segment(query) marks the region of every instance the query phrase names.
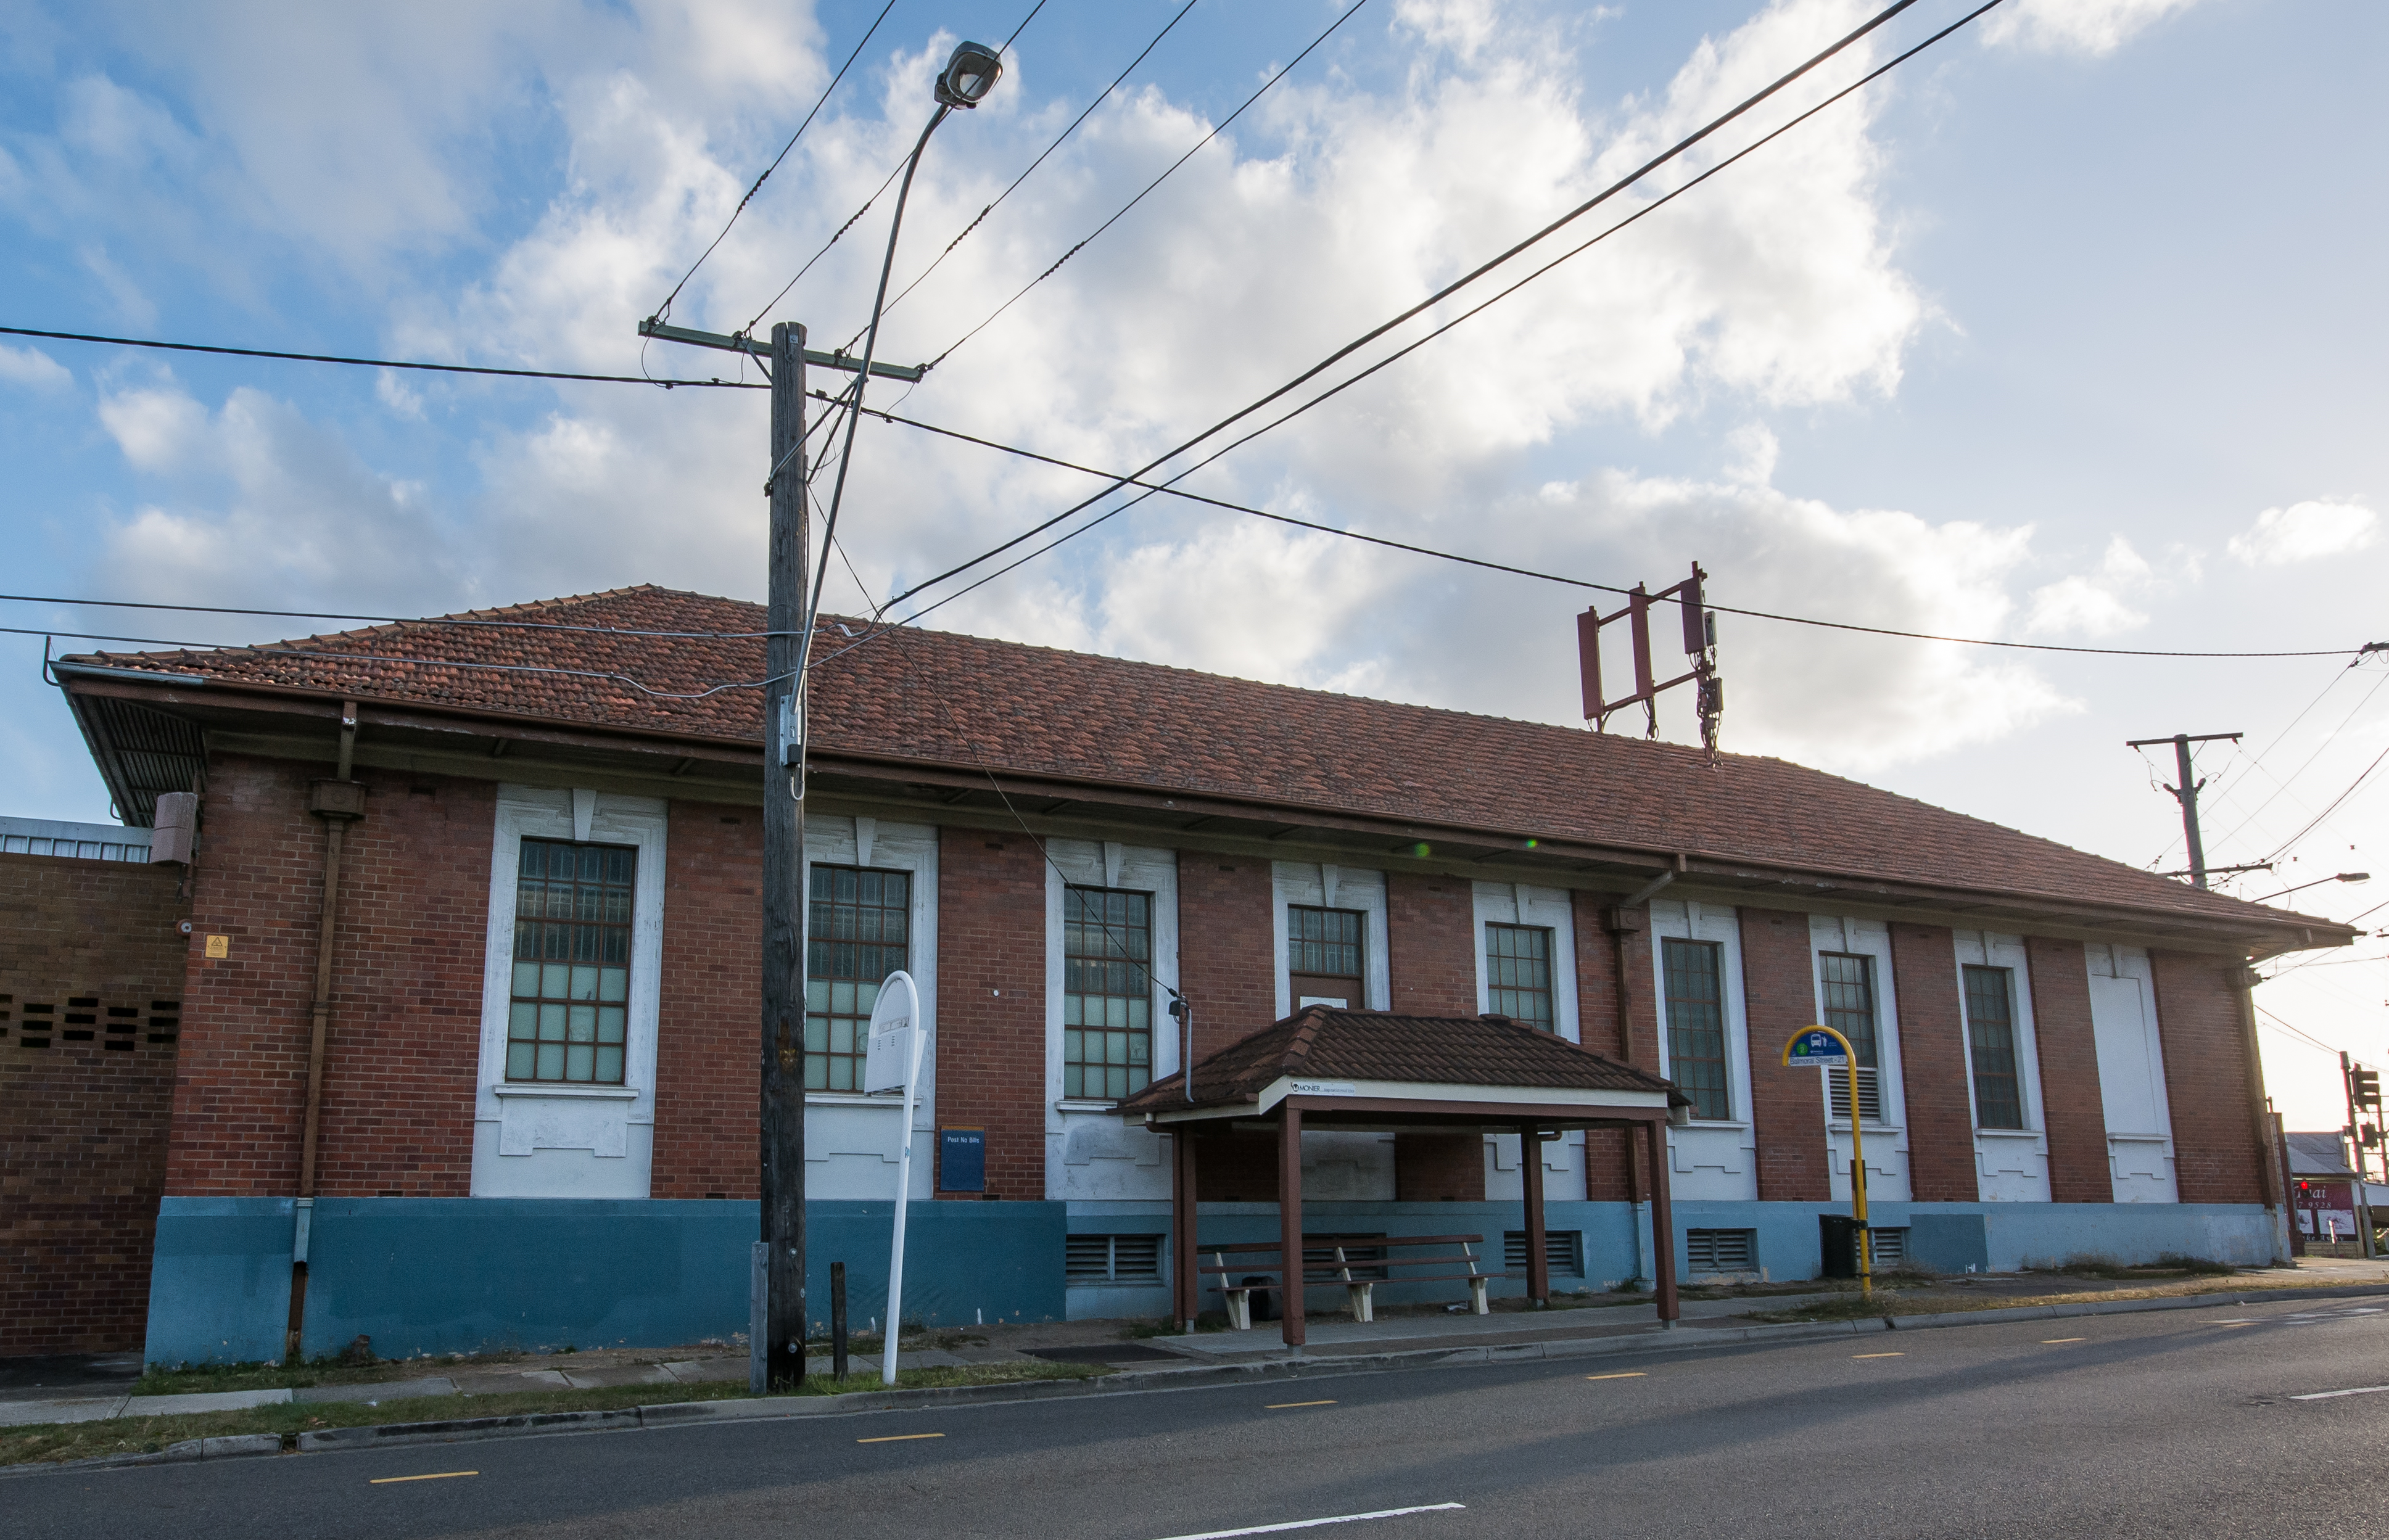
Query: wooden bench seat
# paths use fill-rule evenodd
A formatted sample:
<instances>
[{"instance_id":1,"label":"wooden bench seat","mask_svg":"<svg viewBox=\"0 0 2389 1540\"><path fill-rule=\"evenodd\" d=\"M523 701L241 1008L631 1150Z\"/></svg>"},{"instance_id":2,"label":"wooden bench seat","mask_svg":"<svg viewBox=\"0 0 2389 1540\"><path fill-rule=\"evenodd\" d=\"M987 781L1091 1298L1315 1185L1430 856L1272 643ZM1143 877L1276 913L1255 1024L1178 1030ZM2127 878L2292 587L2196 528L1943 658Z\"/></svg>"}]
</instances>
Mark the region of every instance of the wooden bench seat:
<instances>
[{"instance_id":1,"label":"wooden bench seat","mask_svg":"<svg viewBox=\"0 0 2389 1540\"><path fill-rule=\"evenodd\" d=\"M1340 1284L1347 1290L1348 1307L1357 1322L1373 1322L1374 1283L1463 1281L1469 1284L1473 1314L1488 1315L1488 1287L1494 1275L1480 1271L1473 1247L1484 1244L1481 1234L1421 1237L1305 1237L1299 1290L1289 1284L1284 1289L1287 1309L1301 1310L1300 1290ZM1225 1274L1259 1273L1285 1279L1284 1265L1229 1264L1229 1254L1283 1254L1280 1242L1227 1243L1200 1249L1213 1254L1213 1263L1198 1265L1197 1272L1221 1275L1220 1287L1232 1330L1251 1330L1250 1294L1258 1285L1228 1283ZM1397 1277L1392 1269L1424 1266L1459 1267L1465 1270ZM1412 1256L1388 1255L1395 1248L1444 1248L1434 1254Z\"/></svg>"}]
</instances>

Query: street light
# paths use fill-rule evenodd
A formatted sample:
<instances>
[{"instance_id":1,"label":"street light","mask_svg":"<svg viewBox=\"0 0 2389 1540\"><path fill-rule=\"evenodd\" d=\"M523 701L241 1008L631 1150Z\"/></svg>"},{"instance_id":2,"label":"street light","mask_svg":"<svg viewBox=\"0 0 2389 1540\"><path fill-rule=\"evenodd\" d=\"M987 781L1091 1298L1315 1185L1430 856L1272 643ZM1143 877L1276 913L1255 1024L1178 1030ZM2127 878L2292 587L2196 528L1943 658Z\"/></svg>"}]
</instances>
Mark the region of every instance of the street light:
<instances>
[{"instance_id":1,"label":"street light","mask_svg":"<svg viewBox=\"0 0 2389 1540\"><path fill-rule=\"evenodd\" d=\"M956 48L935 87L936 99L943 106L974 109L1002 76L1001 56L976 43L965 42Z\"/></svg>"},{"instance_id":2,"label":"street light","mask_svg":"<svg viewBox=\"0 0 2389 1540\"><path fill-rule=\"evenodd\" d=\"M2251 901L2264 903L2309 887L2333 882L2351 884L2360 884L2370 880L2370 872L2344 872L2295 885L2262 898Z\"/></svg>"},{"instance_id":3,"label":"street light","mask_svg":"<svg viewBox=\"0 0 2389 1540\"><path fill-rule=\"evenodd\" d=\"M858 370L848 407L849 418L808 609L798 643L795 687L801 693L830 549L839 514L864 392L870 372L903 214L915 171L930 136L954 108L974 109L995 86L1003 70L999 53L973 41L959 44L935 83L934 93L938 107L907 159Z\"/></svg>"}]
</instances>

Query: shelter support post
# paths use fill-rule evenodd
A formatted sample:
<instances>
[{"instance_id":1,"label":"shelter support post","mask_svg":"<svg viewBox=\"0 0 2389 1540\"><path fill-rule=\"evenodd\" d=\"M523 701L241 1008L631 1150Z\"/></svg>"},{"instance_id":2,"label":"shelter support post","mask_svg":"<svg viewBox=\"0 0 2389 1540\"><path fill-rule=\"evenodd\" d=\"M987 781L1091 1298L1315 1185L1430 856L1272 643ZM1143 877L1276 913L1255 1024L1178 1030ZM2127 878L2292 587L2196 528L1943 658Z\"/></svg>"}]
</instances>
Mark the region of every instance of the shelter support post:
<instances>
[{"instance_id":1,"label":"shelter support post","mask_svg":"<svg viewBox=\"0 0 2389 1540\"><path fill-rule=\"evenodd\" d=\"M1279 1201L1281 1222L1281 1260L1283 1268L1282 1338L1286 1347L1298 1349L1305 1344L1303 1225L1301 1182L1301 1110L1288 1101L1282 1104L1279 1135Z\"/></svg>"},{"instance_id":2,"label":"shelter support post","mask_svg":"<svg viewBox=\"0 0 2389 1540\"><path fill-rule=\"evenodd\" d=\"M1527 1259L1527 1291L1529 1300L1538 1306L1549 1305L1550 1287L1546 1236L1544 1177L1540 1129L1532 1124L1520 1126L1520 1170L1523 1177Z\"/></svg>"},{"instance_id":3,"label":"shelter support post","mask_svg":"<svg viewBox=\"0 0 2389 1540\"><path fill-rule=\"evenodd\" d=\"M1172 1134L1173 1160L1172 1243L1173 1316L1182 1332L1193 1332L1200 1305L1197 1244L1196 1154L1193 1128L1182 1126Z\"/></svg>"},{"instance_id":4,"label":"shelter support post","mask_svg":"<svg viewBox=\"0 0 2389 1540\"><path fill-rule=\"evenodd\" d=\"M1654 1120L1642 1124L1644 1148L1651 1174L1651 1223L1654 1266L1657 1316L1663 1328L1673 1329L1680 1314L1667 1159L1665 1124Z\"/></svg>"}]
</instances>

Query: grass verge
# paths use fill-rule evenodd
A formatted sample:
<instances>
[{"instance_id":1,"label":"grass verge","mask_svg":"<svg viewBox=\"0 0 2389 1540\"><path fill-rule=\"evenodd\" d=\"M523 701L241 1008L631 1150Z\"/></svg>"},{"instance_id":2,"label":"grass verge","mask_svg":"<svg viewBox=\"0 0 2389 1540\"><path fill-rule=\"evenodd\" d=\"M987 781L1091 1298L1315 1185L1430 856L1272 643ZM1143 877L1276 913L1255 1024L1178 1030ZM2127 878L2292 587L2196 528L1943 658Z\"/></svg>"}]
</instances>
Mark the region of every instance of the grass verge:
<instances>
[{"instance_id":1,"label":"grass verge","mask_svg":"<svg viewBox=\"0 0 2389 1540\"><path fill-rule=\"evenodd\" d=\"M112 1455L152 1453L188 1440L269 1432L292 1439L299 1433L338 1428L569 1411L620 1409L646 1405L745 1398L744 1383L627 1386L590 1390L429 1397L379 1404L300 1402L226 1412L121 1418L88 1422L0 1428L0 1465L53 1463ZM900 1370L899 1390L1097 1378L1112 1371L1101 1366L1040 1362ZM825 1375L809 1376L798 1394L818 1396L879 1389L876 1378L851 1374L843 1384Z\"/></svg>"}]
</instances>

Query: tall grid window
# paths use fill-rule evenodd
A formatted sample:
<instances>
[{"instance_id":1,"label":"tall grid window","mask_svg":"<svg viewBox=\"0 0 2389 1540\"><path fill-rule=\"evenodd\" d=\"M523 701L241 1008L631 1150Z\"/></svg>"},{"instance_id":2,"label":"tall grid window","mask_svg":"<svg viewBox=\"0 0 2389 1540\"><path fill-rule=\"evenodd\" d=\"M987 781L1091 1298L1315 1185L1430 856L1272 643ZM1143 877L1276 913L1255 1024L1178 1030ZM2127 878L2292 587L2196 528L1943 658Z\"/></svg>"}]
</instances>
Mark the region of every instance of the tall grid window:
<instances>
[{"instance_id":1,"label":"tall grid window","mask_svg":"<svg viewBox=\"0 0 2389 1540\"><path fill-rule=\"evenodd\" d=\"M1859 954L1820 953L1819 960L1824 1024L1841 1033L1858 1051L1859 1114L1868 1122L1882 1120L1875 999L1872 958ZM1827 1071L1833 1117L1846 1119L1850 1116L1848 1075Z\"/></svg>"},{"instance_id":2,"label":"tall grid window","mask_svg":"<svg viewBox=\"0 0 2389 1540\"><path fill-rule=\"evenodd\" d=\"M525 838L520 847L506 1064L507 1080L621 1084L624 1079L630 939L636 850L627 847Z\"/></svg>"},{"instance_id":3,"label":"tall grid window","mask_svg":"<svg viewBox=\"0 0 2389 1540\"><path fill-rule=\"evenodd\" d=\"M1698 1119L1727 1120L1732 1115L1727 1069L1719 944L1667 937L1662 946L1668 1032L1670 1077L1693 1099L1693 1116Z\"/></svg>"},{"instance_id":4,"label":"tall grid window","mask_svg":"<svg viewBox=\"0 0 2389 1540\"><path fill-rule=\"evenodd\" d=\"M1064 989L1064 1097L1118 1101L1145 1088L1151 1075L1152 940L1149 894L1073 886L1065 888Z\"/></svg>"},{"instance_id":5,"label":"tall grid window","mask_svg":"<svg viewBox=\"0 0 2389 1540\"><path fill-rule=\"evenodd\" d=\"M1962 970L1977 1126L1986 1128L2021 1129L2025 1126L2018 1071L2012 1001L2012 972L2005 968L1968 965Z\"/></svg>"},{"instance_id":6,"label":"tall grid window","mask_svg":"<svg viewBox=\"0 0 2389 1540\"><path fill-rule=\"evenodd\" d=\"M869 1023L881 984L889 974L909 968L911 873L816 864L811 867L807 974L807 1012L805 1031L805 1085L808 1090L855 1091L862 1088Z\"/></svg>"},{"instance_id":7,"label":"tall grid window","mask_svg":"<svg viewBox=\"0 0 2389 1540\"><path fill-rule=\"evenodd\" d=\"M1552 931L1548 928L1488 923L1486 927L1486 948L1489 1010L1549 1032L1554 1025L1552 959Z\"/></svg>"}]
</instances>

